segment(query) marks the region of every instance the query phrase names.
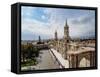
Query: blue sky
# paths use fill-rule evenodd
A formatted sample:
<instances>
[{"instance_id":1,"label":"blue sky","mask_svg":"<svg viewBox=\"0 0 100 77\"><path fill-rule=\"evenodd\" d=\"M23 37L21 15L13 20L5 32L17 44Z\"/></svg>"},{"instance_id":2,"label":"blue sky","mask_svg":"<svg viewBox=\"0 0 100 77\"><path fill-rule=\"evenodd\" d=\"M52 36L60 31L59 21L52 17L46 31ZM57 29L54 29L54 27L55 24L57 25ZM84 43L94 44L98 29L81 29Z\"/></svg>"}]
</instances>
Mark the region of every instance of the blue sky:
<instances>
[{"instance_id":1,"label":"blue sky","mask_svg":"<svg viewBox=\"0 0 100 77\"><path fill-rule=\"evenodd\" d=\"M91 10L87 10L67 9L51 8L35 7L34 7L25 6L21 7L21 12L22 10L21 14L22 22L21 21L22 29L22 40L37 40L39 35L43 39L55 38L54 37L55 30L57 30L58 34L58 38L63 38L64 32L64 28L66 21L66 19L69 27L69 34L71 38L80 38L91 37L95 37L95 11Z\"/></svg>"}]
</instances>

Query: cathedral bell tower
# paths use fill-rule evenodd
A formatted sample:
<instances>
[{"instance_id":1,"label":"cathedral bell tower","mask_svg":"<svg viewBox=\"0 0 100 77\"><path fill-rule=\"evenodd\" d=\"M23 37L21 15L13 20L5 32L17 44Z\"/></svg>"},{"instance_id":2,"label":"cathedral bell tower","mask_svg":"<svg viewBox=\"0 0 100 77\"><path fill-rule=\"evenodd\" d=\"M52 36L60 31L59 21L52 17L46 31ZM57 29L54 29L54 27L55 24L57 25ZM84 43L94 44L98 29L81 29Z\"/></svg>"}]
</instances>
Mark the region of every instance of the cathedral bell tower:
<instances>
[{"instance_id":1,"label":"cathedral bell tower","mask_svg":"<svg viewBox=\"0 0 100 77\"><path fill-rule=\"evenodd\" d=\"M63 56L66 60L67 58L67 52L69 48L69 40L70 42L69 37L69 27L67 23L67 19L64 27L64 52Z\"/></svg>"}]
</instances>

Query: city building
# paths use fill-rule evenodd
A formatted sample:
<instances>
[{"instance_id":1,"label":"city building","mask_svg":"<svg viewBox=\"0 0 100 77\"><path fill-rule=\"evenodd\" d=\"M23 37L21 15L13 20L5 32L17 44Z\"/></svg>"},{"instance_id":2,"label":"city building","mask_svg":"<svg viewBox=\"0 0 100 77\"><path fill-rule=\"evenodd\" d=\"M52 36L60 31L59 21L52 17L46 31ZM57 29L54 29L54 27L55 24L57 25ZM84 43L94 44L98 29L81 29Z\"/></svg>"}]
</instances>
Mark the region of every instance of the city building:
<instances>
[{"instance_id":1,"label":"city building","mask_svg":"<svg viewBox=\"0 0 100 77\"><path fill-rule=\"evenodd\" d=\"M78 41L72 41L70 36L69 33L69 27L67 21L67 19L64 27L64 35L62 39L59 39L58 37L59 33L58 35L56 30L55 33L55 41L54 39L51 43L53 48L62 55L63 58L69 61L69 68L85 67L88 67L95 66L95 47L94 43L95 45L95 41L93 40L88 40L88 39L84 41L84 43L81 41L82 42ZM94 47L88 46L89 45L93 45ZM79 38L78 40L80 40Z\"/></svg>"}]
</instances>

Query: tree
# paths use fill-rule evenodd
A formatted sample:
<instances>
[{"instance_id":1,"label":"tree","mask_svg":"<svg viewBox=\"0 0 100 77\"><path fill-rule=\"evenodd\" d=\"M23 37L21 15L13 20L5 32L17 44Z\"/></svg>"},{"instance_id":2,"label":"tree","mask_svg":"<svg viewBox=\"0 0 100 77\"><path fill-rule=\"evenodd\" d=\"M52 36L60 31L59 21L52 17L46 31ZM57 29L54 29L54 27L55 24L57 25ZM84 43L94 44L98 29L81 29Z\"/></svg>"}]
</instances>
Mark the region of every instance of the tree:
<instances>
[{"instance_id":1,"label":"tree","mask_svg":"<svg viewBox=\"0 0 100 77\"><path fill-rule=\"evenodd\" d=\"M26 62L28 60L34 60L36 59L34 58L39 56L39 50L41 50L37 47L34 47L31 43L26 45L21 45L21 60L22 62Z\"/></svg>"}]
</instances>

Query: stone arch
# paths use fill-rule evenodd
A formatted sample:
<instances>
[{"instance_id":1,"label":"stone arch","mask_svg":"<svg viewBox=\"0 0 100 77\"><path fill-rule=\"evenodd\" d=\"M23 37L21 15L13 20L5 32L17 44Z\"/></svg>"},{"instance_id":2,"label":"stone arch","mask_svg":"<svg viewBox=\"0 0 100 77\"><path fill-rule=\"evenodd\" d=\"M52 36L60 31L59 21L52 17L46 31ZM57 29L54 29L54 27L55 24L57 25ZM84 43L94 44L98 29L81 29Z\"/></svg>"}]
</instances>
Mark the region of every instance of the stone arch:
<instances>
[{"instance_id":1,"label":"stone arch","mask_svg":"<svg viewBox=\"0 0 100 77\"><path fill-rule=\"evenodd\" d=\"M73 68L82 67L90 67L95 66L95 53L94 55L95 51L85 51L87 52L83 52L75 54L71 54L68 56L69 64L69 68ZM84 65L83 66L81 65L82 63L80 62L83 62ZM87 64L84 64L84 60L85 62Z\"/></svg>"},{"instance_id":2,"label":"stone arch","mask_svg":"<svg viewBox=\"0 0 100 77\"><path fill-rule=\"evenodd\" d=\"M78 64L78 67L90 67L90 59L85 56L83 56L80 60Z\"/></svg>"},{"instance_id":3,"label":"stone arch","mask_svg":"<svg viewBox=\"0 0 100 77\"><path fill-rule=\"evenodd\" d=\"M87 51L89 52L86 52L79 54L78 59L78 65L76 66L81 67L88 67L93 66L93 62L94 58L93 60L94 56L92 55L94 55L92 51Z\"/></svg>"}]
</instances>

